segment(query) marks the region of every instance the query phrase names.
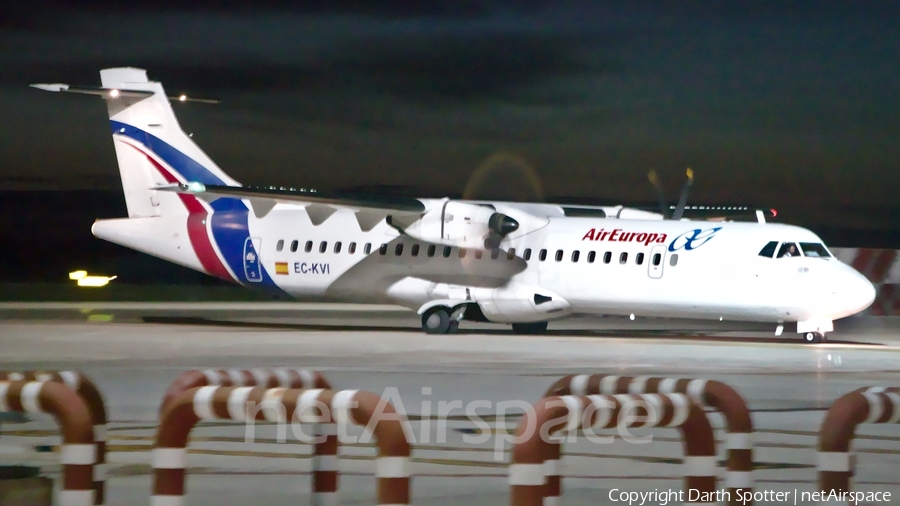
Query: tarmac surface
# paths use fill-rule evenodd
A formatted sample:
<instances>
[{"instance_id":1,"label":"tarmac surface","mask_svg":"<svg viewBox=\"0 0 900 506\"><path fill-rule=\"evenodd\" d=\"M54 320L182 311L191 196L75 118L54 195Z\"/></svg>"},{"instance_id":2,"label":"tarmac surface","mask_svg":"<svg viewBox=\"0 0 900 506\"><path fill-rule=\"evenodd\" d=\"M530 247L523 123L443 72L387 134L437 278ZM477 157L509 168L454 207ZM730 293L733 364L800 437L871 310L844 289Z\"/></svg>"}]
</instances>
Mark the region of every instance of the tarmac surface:
<instances>
[{"instance_id":1,"label":"tarmac surface","mask_svg":"<svg viewBox=\"0 0 900 506\"><path fill-rule=\"evenodd\" d=\"M151 486L150 459L159 404L167 387L181 372L192 369L299 367L320 370L337 389L363 389L387 396L413 421L413 505L508 505L509 430L513 429L524 406L536 402L552 382L568 373L600 373L711 378L728 383L743 395L754 414L756 491L811 491L815 489L816 440L824 412L838 396L865 385L900 386L900 327L894 319L841 322L828 344L803 345L794 334L775 338L768 332L709 325L686 334L672 321L575 320L552 326L545 336L514 336L503 326L464 325L459 335L422 335L415 315L393 307L277 303L214 305L194 304L0 305L0 370L79 370L91 377L105 395L110 416L107 504L148 504ZM192 432L187 464L189 469L187 505L309 503L311 449L288 433L281 443L275 426L249 427L227 423L204 423ZM593 444L582 439L564 446L564 505L614 504L609 491L680 490L682 445L676 429L634 430L636 436L652 435L652 442L640 445L617 436L611 444ZM865 425L857 432L854 491L892 491L894 504L900 495L900 427ZM0 425L0 464L38 464L48 476L59 476L56 424L48 417L8 419ZM341 504L375 504L374 446L361 443L341 447ZM444 431L435 419L440 401L470 405L479 400L478 420L466 416L464 409L451 412ZM721 428L718 414L710 419Z\"/></svg>"}]
</instances>

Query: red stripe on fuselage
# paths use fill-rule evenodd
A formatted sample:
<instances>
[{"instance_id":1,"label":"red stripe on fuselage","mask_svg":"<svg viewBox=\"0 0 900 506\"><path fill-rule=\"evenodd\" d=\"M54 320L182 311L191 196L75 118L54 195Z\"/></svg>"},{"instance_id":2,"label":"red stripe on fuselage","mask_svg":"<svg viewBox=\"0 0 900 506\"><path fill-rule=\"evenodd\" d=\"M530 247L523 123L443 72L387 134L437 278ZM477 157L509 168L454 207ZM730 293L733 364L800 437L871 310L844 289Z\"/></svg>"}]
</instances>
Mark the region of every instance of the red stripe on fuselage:
<instances>
[{"instance_id":1,"label":"red stripe on fuselage","mask_svg":"<svg viewBox=\"0 0 900 506\"><path fill-rule=\"evenodd\" d=\"M189 213L187 220L187 227L190 241L193 249L205 272L225 280L234 281L233 277L219 257L212 244L206 225L208 214L201 202L194 195L177 194ZM174 175L145 152L129 143L125 143L133 148L146 157L168 183L181 183Z\"/></svg>"}]
</instances>

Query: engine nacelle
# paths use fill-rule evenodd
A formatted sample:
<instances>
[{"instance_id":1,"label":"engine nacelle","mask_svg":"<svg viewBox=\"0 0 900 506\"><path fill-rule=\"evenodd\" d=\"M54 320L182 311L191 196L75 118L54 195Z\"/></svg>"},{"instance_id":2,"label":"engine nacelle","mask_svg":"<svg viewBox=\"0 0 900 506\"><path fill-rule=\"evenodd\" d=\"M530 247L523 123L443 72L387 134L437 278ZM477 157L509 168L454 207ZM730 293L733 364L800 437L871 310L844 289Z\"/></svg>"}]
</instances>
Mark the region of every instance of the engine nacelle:
<instances>
[{"instance_id":1,"label":"engine nacelle","mask_svg":"<svg viewBox=\"0 0 900 506\"><path fill-rule=\"evenodd\" d=\"M516 220L489 207L461 202L446 200L425 214L419 219L405 226L393 220L392 224L399 225L403 232L412 237L421 241L465 248L482 249L496 248L506 235L515 231L520 227Z\"/></svg>"}]
</instances>

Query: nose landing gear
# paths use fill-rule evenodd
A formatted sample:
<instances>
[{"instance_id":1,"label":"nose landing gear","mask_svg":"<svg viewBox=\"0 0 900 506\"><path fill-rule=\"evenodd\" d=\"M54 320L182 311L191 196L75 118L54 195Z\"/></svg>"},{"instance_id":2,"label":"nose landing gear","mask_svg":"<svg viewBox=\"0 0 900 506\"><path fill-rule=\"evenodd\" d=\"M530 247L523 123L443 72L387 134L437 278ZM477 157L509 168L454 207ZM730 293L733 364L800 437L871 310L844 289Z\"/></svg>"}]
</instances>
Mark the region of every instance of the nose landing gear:
<instances>
[{"instance_id":1,"label":"nose landing gear","mask_svg":"<svg viewBox=\"0 0 900 506\"><path fill-rule=\"evenodd\" d=\"M805 343L810 344L823 343L827 341L825 333L821 332L807 332L803 334L803 339Z\"/></svg>"}]
</instances>

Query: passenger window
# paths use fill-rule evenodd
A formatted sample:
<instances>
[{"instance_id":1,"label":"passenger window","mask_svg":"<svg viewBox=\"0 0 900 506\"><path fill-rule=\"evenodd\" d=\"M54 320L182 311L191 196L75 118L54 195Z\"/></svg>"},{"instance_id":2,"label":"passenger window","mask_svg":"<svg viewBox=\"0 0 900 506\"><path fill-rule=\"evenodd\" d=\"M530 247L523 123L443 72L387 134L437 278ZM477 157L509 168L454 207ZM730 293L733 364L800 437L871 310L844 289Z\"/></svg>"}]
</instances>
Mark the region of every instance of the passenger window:
<instances>
[{"instance_id":1,"label":"passenger window","mask_svg":"<svg viewBox=\"0 0 900 506\"><path fill-rule=\"evenodd\" d=\"M669 260L670 266L676 266L678 262L678 254L676 253L671 255L670 256L670 262Z\"/></svg>"},{"instance_id":2,"label":"passenger window","mask_svg":"<svg viewBox=\"0 0 900 506\"><path fill-rule=\"evenodd\" d=\"M497 248L491 250L491 259L493 260L497 260L499 257L499 249L495 249Z\"/></svg>"},{"instance_id":3,"label":"passenger window","mask_svg":"<svg viewBox=\"0 0 900 506\"><path fill-rule=\"evenodd\" d=\"M298 250L299 242L296 240L291 241L290 250L292 253L297 251Z\"/></svg>"},{"instance_id":4,"label":"passenger window","mask_svg":"<svg viewBox=\"0 0 900 506\"><path fill-rule=\"evenodd\" d=\"M541 249L539 253L539 260L541 261L545 261L546 259L547 254L547 250L545 249Z\"/></svg>"},{"instance_id":5,"label":"passenger window","mask_svg":"<svg viewBox=\"0 0 900 506\"><path fill-rule=\"evenodd\" d=\"M788 257L792 257L801 256L801 254L795 243L789 243L787 242L782 244L777 256L779 258Z\"/></svg>"},{"instance_id":6,"label":"passenger window","mask_svg":"<svg viewBox=\"0 0 900 506\"><path fill-rule=\"evenodd\" d=\"M531 256L531 250L530 248L526 248L523 253L523 260L528 261L530 260Z\"/></svg>"},{"instance_id":7,"label":"passenger window","mask_svg":"<svg viewBox=\"0 0 900 506\"><path fill-rule=\"evenodd\" d=\"M483 254L482 250L475 250L474 255L476 259L481 259Z\"/></svg>"},{"instance_id":8,"label":"passenger window","mask_svg":"<svg viewBox=\"0 0 900 506\"><path fill-rule=\"evenodd\" d=\"M662 254L660 253L655 253L652 258L652 265L654 266L658 266L661 264Z\"/></svg>"},{"instance_id":9,"label":"passenger window","mask_svg":"<svg viewBox=\"0 0 900 506\"><path fill-rule=\"evenodd\" d=\"M449 258L451 254L452 250L453 249L449 246L445 246L443 250L443 257L445 258Z\"/></svg>"},{"instance_id":10,"label":"passenger window","mask_svg":"<svg viewBox=\"0 0 900 506\"><path fill-rule=\"evenodd\" d=\"M624 252L620 254L619 261L620 264L625 264L627 263L628 253L626 252Z\"/></svg>"},{"instance_id":11,"label":"passenger window","mask_svg":"<svg viewBox=\"0 0 900 506\"><path fill-rule=\"evenodd\" d=\"M429 257L433 257L435 254L436 250L436 246L432 244L433 245L429 245L427 249L427 256Z\"/></svg>"},{"instance_id":12,"label":"passenger window","mask_svg":"<svg viewBox=\"0 0 900 506\"><path fill-rule=\"evenodd\" d=\"M594 263L596 257L596 253L594 251L590 251L587 256L587 259L588 263Z\"/></svg>"},{"instance_id":13,"label":"passenger window","mask_svg":"<svg viewBox=\"0 0 900 506\"><path fill-rule=\"evenodd\" d=\"M305 245L305 252L309 253L310 252L311 252L313 244L313 241L307 241Z\"/></svg>"},{"instance_id":14,"label":"passenger window","mask_svg":"<svg viewBox=\"0 0 900 506\"><path fill-rule=\"evenodd\" d=\"M369 254L371 253L372 245L371 243L366 243L364 247L364 254L368 255Z\"/></svg>"},{"instance_id":15,"label":"passenger window","mask_svg":"<svg viewBox=\"0 0 900 506\"><path fill-rule=\"evenodd\" d=\"M815 257L828 258L832 256L830 254L822 243L805 243L801 242L800 246L804 255L808 257Z\"/></svg>"},{"instance_id":16,"label":"passenger window","mask_svg":"<svg viewBox=\"0 0 900 506\"><path fill-rule=\"evenodd\" d=\"M462 248L459 248L458 253L458 257L461 258L465 258L467 252L466 249Z\"/></svg>"},{"instance_id":17,"label":"passenger window","mask_svg":"<svg viewBox=\"0 0 900 506\"><path fill-rule=\"evenodd\" d=\"M418 244L414 244L411 248L411 256L415 257L418 256L419 250L420 250L420 246Z\"/></svg>"},{"instance_id":18,"label":"passenger window","mask_svg":"<svg viewBox=\"0 0 900 506\"><path fill-rule=\"evenodd\" d=\"M555 260L558 262L562 260L563 256L563 250L557 250L555 257Z\"/></svg>"},{"instance_id":19,"label":"passenger window","mask_svg":"<svg viewBox=\"0 0 900 506\"><path fill-rule=\"evenodd\" d=\"M320 243L319 252L324 254L327 249L327 241L323 241Z\"/></svg>"},{"instance_id":20,"label":"passenger window","mask_svg":"<svg viewBox=\"0 0 900 506\"><path fill-rule=\"evenodd\" d=\"M759 251L759 256L770 258L774 256L778 243L778 241L770 241Z\"/></svg>"},{"instance_id":21,"label":"passenger window","mask_svg":"<svg viewBox=\"0 0 900 506\"><path fill-rule=\"evenodd\" d=\"M284 246L284 240L282 239L283 240L278 240L276 247L276 251L279 252L280 252L283 250Z\"/></svg>"},{"instance_id":22,"label":"passenger window","mask_svg":"<svg viewBox=\"0 0 900 506\"><path fill-rule=\"evenodd\" d=\"M603 261L605 264L609 264L611 261L611 252L605 252L604 255Z\"/></svg>"},{"instance_id":23,"label":"passenger window","mask_svg":"<svg viewBox=\"0 0 900 506\"><path fill-rule=\"evenodd\" d=\"M334 253L337 254L341 252L342 245L343 244L339 241L335 243L334 248Z\"/></svg>"},{"instance_id":24,"label":"passenger window","mask_svg":"<svg viewBox=\"0 0 900 506\"><path fill-rule=\"evenodd\" d=\"M636 255L636 264L638 265L642 265L645 257L644 253L641 252Z\"/></svg>"},{"instance_id":25,"label":"passenger window","mask_svg":"<svg viewBox=\"0 0 900 506\"><path fill-rule=\"evenodd\" d=\"M380 246L379 250L379 254L383 256L386 255L388 247L388 245L384 243Z\"/></svg>"},{"instance_id":26,"label":"passenger window","mask_svg":"<svg viewBox=\"0 0 900 506\"><path fill-rule=\"evenodd\" d=\"M571 260L573 263L577 263L578 261L580 256L580 252L578 250L574 250L571 256Z\"/></svg>"},{"instance_id":27,"label":"passenger window","mask_svg":"<svg viewBox=\"0 0 900 506\"><path fill-rule=\"evenodd\" d=\"M355 254L356 248L356 244L355 242L351 242L348 246L348 253L352 255L353 254Z\"/></svg>"},{"instance_id":28,"label":"passenger window","mask_svg":"<svg viewBox=\"0 0 900 506\"><path fill-rule=\"evenodd\" d=\"M402 243L395 245L395 256L401 256L403 251L403 245Z\"/></svg>"},{"instance_id":29,"label":"passenger window","mask_svg":"<svg viewBox=\"0 0 900 506\"><path fill-rule=\"evenodd\" d=\"M516 255L516 251L515 248L509 248L511 249L507 250L507 260L512 260L514 259Z\"/></svg>"}]
</instances>

